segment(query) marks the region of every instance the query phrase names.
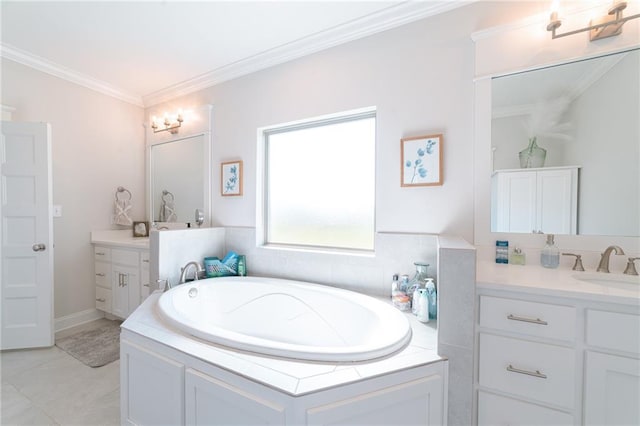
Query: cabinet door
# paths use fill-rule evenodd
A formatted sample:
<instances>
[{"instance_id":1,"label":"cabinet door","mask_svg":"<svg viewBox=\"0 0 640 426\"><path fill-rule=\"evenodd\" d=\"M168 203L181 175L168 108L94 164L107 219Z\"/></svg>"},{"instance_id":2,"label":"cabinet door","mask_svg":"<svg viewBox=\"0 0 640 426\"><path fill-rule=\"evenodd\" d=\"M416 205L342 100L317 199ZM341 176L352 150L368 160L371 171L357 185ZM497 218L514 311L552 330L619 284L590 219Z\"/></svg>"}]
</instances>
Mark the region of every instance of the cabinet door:
<instances>
[{"instance_id":1,"label":"cabinet door","mask_svg":"<svg viewBox=\"0 0 640 426\"><path fill-rule=\"evenodd\" d=\"M537 192L536 219L537 217L536 229L543 231L544 233L563 234L570 234L575 235L577 230L577 223L576 219L577 207L577 186L574 190L575 183L577 183L577 173L576 169L564 169L560 170L537 171Z\"/></svg>"},{"instance_id":2,"label":"cabinet door","mask_svg":"<svg viewBox=\"0 0 640 426\"><path fill-rule=\"evenodd\" d=\"M184 425L184 365L142 348L123 339L121 343L120 391L121 397L121 425Z\"/></svg>"},{"instance_id":3,"label":"cabinet door","mask_svg":"<svg viewBox=\"0 0 640 426\"><path fill-rule=\"evenodd\" d=\"M640 425L640 419L640 363L638 359L624 357L587 351L585 367L584 424L601 426L612 425Z\"/></svg>"},{"instance_id":4,"label":"cabinet door","mask_svg":"<svg viewBox=\"0 0 640 426\"><path fill-rule=\"evenodd\" d=\"M574 420L571 414L538 405L517 400L480 391L478 395L478 426L489 426L502 425L519 426L530 425L534 426L547 425L570 425L574 424Z\"/></svg>"},{"instance_id":5,"label":"cabinet door","mask_svg":"<svg viewBox=\"0 0 640 426\"><path fill-rule=\"evenodd\" d=\"M495 232L511 232L530 233L534 230L537 230L536 225L535 211L536 199L536 172L502 172L495 175L496 183L496 227Z\"/></svg>"},{"instance_id":6,"label":"cabinet door","mask_svg":"<svg viewBox=\"0 0 640 426\"><path fill-rule=\"evenodd\" d=\"M112 268L112 314L124 318L128 317L139 304L140 298L140 281L138 268L127 267L114 265Z\"/></svg>"},{"instance_id":7,"label":"cabinet door","mask_svg":"<svg viewBox=\"0 0 640 426\"><path fill-rule=\"evenodd\" d=\"M352 398L313 408L307 410L308 425L426 425L443 425L443 404L444 390L443 379L441 375L433 375L378 391L356 396Z\"/></svg>"},{"instance_id":8,"label":"cabinet door","mask_svg":"<svg viewBox=\"0 0 640 426\"><path fill-rule=\"evenodd\" d=\"M253 394L195 370L188 369L185 378L185 417L187 425L218 425L222 426L233 425L285 425L285 407L277 403L267 400L261 395Z\"/></svg>"}]
</instances>

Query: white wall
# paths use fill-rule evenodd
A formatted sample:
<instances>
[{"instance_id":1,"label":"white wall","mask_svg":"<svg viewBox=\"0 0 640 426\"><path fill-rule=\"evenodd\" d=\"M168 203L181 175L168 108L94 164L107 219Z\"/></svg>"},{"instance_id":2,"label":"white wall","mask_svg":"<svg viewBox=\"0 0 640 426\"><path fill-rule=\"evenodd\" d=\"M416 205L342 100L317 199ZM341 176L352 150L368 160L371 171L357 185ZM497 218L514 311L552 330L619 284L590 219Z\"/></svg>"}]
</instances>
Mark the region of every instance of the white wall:
<instances>
[{"instance_id":1,"label":"white wall","mask_svg":"<svg viewBox=\"0 0 640 426\"><path fill-rule=\"evenodd\" d=\"M532 4L483 3L470 6L343 45L218 85L148 109L147 117L162 111L213 103L213 224L219 226L254 227L256 212L256 161L257 131L260 127L369 106L377 106L376 229L381 232L447 233L461 236L471 242L473 237L473 136L472 132L473 92L473 44L469 35L479 27L510 19L514 13L529 14ZM444 134L444 186L437 187L400 188L400 138L441 132ZM244 160L244 197L219 197L219 165L222 161Z\"/></svg>"},{"instance_id":2,"label":"white wall","mask_svg":"<svg viewBox=\"0 0 640 426\"><path fill-rule=\"evenodd\" d=\"M52 123L53 203L61 205L63 216L54 220L55 251L54 256L54 317L58 318L95 308L95 291L92 250L90 243L90 231L117 227L110 224L116 187L123 186L133 193L133 218L144 219L144 149L143 109L2 58L2 103L14 107L13 121L39 121Z\"/></svg>"}]
</instances>

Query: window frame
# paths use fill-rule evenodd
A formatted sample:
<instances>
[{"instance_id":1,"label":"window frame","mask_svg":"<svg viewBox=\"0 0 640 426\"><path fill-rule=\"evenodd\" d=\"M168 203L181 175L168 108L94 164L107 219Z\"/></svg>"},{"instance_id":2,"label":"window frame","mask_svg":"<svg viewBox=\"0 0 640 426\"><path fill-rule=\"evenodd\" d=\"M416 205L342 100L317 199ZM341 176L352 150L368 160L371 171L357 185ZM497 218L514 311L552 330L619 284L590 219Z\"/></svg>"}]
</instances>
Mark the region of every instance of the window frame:
<instances>
[{"instance_id":1,"label":"window frame","mask_svg":"<svg viewBox=\"0 0 640 426\"><path fill-rule=\"evenodd\" d=\"M257 247L282 249L298 251L305 251L329 253L336 253L367 256L375 254L376 214L376 174L377 158L375 152L377 141L377 111L374 106L360 109L342 112L259 128L257 132L258 147L257 156L256 243ZM268 136L293 131L355 121L374 117L375 122L374 139L374 157L373 204L374 208L373 215L373 243L371 249L366 249L339 247L308 245L290 243L274 243L268 241L268 204L269 200L268 187Z\"/></svg>"}]
</instances>

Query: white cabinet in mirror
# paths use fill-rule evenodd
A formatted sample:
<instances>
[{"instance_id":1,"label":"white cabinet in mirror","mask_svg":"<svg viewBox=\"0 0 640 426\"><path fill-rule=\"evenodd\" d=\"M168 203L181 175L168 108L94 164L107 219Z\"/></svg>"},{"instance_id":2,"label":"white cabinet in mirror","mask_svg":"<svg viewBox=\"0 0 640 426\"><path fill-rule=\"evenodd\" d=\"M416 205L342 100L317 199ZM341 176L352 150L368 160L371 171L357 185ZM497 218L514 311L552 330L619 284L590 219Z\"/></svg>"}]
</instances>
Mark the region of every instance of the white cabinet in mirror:
<instances>
[{"instance_id":1,"label":"white cabinet in mirror","mask_svg":"<svg viewBox=\"0 0 640 426\"><path fill-rule=\"evenodd\" d=\"M491 120L491 146L493 170L539 168L555 168L580 165L579 181L574 183L577 188L577 212L571 212L571 205L564 204L573 194L556 192L557 197L547 197L546 211L561 214L576 214L575 226L546 228L505 226L504 221L497 221L496 217L504 215L499 206L509 202L503 198L514 191L498 191L498 185L492 186L492 232L529 232L539 230L546 233L587 235L640 236L640 161L640 128L637 123L640 112L640 49L633 49L624 52L493 78L491 82L492 115ZM558 218L547 223L567 223L568 217Z\"/></svg>"}]
</instances>

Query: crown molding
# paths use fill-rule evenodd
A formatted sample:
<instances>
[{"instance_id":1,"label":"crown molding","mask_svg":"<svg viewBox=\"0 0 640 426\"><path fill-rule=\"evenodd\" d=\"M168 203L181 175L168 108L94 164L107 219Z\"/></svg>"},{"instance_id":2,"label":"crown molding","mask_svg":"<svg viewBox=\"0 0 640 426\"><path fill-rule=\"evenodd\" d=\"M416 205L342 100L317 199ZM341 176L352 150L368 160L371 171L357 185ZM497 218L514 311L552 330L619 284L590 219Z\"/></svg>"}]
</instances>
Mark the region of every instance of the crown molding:
<instances>
[{"instance_id":1,"label":"crown molding","mask_svg":"<svg viewBox=\"0 0 640 426\"><path fill-rule=\"evenodd\" d=\"M470 0L466 1L445 1L441 2L413 1L408 1L394 5L366 16L318 33L297 40L211 71L196 77L144 96L143 103L147 107L171 100L177 97L185 95L258 71L358 39L407 24L424 18L446 12L473 3L479 0Z\"/></svg>"},{"instance_id":2,"label":"crown molding","mask_svg":"<svg viewBox=\"0 0 640 426\"><path fill-rule=\"evenodd\" d=\"M130 93L102 81L73 70L51 61L15 47L0 42L0 57L22 64L62 79L101 93L120 100L142 107L144 106L141 97Z\"/></svg>"}]
</instances>

